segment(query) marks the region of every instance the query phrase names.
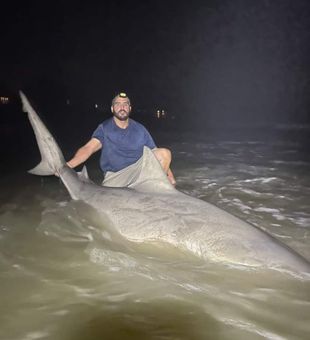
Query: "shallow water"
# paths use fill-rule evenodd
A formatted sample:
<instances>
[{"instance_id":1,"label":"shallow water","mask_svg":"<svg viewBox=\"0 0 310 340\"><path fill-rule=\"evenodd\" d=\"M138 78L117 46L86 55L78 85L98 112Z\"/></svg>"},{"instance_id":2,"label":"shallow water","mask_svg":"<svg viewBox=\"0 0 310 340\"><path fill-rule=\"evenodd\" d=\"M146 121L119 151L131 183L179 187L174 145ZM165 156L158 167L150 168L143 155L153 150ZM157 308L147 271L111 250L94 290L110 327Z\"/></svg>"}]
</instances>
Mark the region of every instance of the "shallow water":
<instances>
[{"instance_id":1,"label":"shallow water","mask_svg":"<svg viewBox=\"0 0 310 340\"><path fill-rule=\"evenodd\" d=\"M0 280L1 294L0 339L10 340L21 339L195 339L308 339L310 332L309 320L310 308L310 281L284 272L233 267L205 262L187 253L160 243L138 245L121 238L109 223L84 202L72 202L58 179L37 177L13 170L1 177L0 210ZM310 260L310 158L303 145L297 141L235 140L209 140L196 136L186 136L180 144L177 136L161 136L162 140L174 151L174 168L179 190L207 201L269 232ZM95 160L89 164L91 176L98 182L101 178Z\"/></svg>"}]
</instances>

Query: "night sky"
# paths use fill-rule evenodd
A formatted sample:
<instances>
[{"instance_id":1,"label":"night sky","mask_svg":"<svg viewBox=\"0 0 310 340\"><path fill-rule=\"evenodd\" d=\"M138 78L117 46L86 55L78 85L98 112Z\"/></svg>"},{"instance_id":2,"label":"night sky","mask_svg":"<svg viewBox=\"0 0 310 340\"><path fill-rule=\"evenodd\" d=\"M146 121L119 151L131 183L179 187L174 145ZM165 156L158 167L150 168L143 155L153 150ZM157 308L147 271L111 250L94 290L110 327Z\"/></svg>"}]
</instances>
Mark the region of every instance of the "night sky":
<instances>
[{"instance_id":1,"label":"night sky","mask_svg":"<svg viewBox=\"0 0 310 340\"><path fill-rule=\"evenodd\" d=\"M73 3L57 1L47 2L41 1L7 5L1 9L1 67L0 90L15 92L20 88L31 98L48 106L54 101L63 101L67 98L86 106L95 103L108 107L112 96L118 91L127 91L131 96L134 108L142 108L151 112L156 107L164 108L176 115L178 122L197 122L212 126L227 124L309 123L310 87L309 55L310 49L310 4L308 0L255 0L181 1L113 1Z\"/></svg>"}]
</instances>

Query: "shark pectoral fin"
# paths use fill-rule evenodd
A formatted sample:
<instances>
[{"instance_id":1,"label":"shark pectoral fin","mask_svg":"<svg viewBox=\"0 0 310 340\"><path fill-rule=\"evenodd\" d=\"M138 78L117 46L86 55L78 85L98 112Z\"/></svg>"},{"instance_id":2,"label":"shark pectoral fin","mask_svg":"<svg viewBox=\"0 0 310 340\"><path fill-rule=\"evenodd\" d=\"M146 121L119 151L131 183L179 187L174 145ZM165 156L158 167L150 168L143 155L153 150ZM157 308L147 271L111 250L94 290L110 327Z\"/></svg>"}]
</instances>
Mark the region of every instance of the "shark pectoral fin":
<instances>
[{"instance_id":1,"label":"shark pectoral fin","mask_svg":"<svg viewBox=\"0 0 310 340\"><path fill-rule=\"evenodd\" d=\"M55 172L49 165L46 161L42 160L36 167L27 172L36 175L40 175L44 176L53 175L55 174Z\"/></svg>"}]
</instances>

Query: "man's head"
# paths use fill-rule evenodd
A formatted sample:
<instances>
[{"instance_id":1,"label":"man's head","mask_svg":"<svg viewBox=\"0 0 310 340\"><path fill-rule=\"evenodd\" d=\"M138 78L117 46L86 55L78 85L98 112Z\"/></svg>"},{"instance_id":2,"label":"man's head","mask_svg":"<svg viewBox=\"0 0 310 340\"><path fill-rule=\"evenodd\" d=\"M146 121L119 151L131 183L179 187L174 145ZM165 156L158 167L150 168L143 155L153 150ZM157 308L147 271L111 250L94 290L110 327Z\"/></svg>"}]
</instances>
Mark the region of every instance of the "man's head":
<instances>
[{"instance_id":1,"label":"man's head","mask_svg":"<svg viewBox=\"0 0 310 340\"><path fill-rule=\"evenodd\" d=\"M131 105L130 100L127 95L126 93L121 92L114 97L112 101L111 110L114 116L115 117L120 120L123 121L127 120L131 111Z\"/></svg>"}]
</instances>

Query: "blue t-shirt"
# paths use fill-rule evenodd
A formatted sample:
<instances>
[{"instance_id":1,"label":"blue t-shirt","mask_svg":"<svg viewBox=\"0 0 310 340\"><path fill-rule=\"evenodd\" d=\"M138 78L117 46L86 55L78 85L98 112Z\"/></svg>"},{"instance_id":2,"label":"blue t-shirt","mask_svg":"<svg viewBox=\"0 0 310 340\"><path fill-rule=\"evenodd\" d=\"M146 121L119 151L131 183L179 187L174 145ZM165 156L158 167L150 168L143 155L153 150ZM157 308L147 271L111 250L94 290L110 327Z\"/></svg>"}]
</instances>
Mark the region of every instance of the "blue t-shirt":
<instances>
[{"instance_id":1,"label":"blue t-shirt","mask_svg":"<svg viewBox=\"0 0 310 340\"><path fill-rule=\"evenodd\" d=\"M102 145L100 161L100 167L104 172L109 171L116 172L136 162L143 154L143 147L146 146L153 150L156 146L150 134L143 125L129 118L129 126L125 129L119 128L116 124L113 118L110 118L101 123L94 132L92 136L100 141Z\"/></svg>"}]
</instances>

